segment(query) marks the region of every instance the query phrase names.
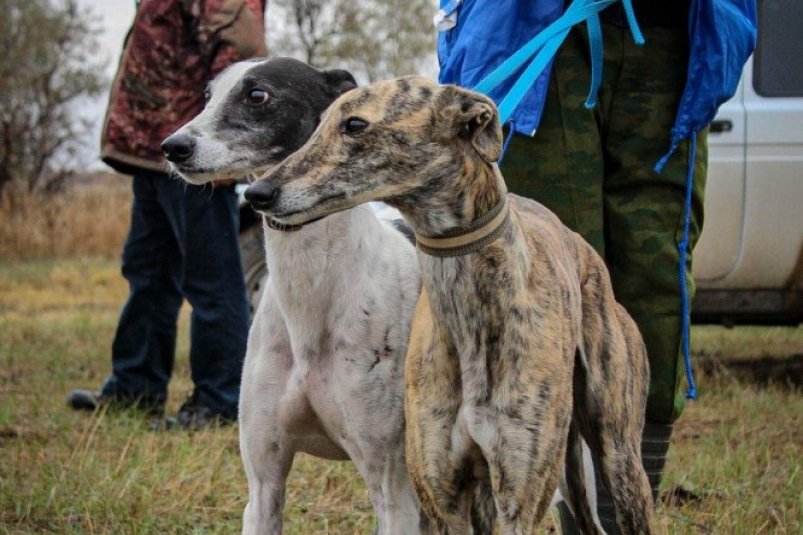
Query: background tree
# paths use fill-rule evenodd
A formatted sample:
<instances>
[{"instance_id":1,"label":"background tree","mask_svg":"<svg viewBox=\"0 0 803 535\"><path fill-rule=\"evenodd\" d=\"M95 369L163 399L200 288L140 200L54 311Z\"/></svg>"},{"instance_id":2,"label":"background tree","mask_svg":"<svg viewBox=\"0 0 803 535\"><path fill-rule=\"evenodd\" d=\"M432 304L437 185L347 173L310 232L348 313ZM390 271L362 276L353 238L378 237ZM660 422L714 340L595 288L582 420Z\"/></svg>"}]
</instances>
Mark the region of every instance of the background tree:
<instances>
[{"instance_id":1,"label":"background tree","mask_svg":"<svg viewBox=\"0 0 803 535\"><path fill-rule=\"evenodd\" d=\"M97 97L106 85L103 70L106 63L99 59L99 23L89 12L79 9L73 0L0 0L0 140L0 196L11 187L30 191L55 189L69 176L94 121L79 115L91 98Z\"/></svg>"},{"instance_id":2,"label":"background tree","mask_svg":"<svg viewBox=\"0 0 803 535\"><path fill-rule=\"evenodd\" d=\"M437 34L432 22L438 3L433 0L273 0L268 13L268 36L272 53L295 57L321 68L337 67L349 69L362 83L385 78L409 74L435 75L435 39Z\"/></svg>"}]
</instances>

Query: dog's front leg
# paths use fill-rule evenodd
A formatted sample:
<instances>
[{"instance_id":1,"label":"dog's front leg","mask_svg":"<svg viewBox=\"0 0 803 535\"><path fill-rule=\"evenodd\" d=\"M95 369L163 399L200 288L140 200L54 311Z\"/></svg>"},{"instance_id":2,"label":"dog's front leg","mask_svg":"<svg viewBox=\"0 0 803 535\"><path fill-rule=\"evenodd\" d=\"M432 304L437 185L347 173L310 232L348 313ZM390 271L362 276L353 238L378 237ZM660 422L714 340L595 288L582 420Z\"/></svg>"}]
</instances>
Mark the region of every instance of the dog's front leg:
<instances>
[{"instance_id":1,"label":"dog's front leg","mask_svg":"<svg viewBox=\"0 0 803 535\"><path fill-rule=\"evenodd\" d=\"M286 484L286 480L293 461L294 451L276 440L270 440L261 447L257 445L253 448L246 446L242 448L249 488L249 500L243 515L243 535L280 535L282 531Z\"/></svg>"},{"instance_id":2,"label":"dog's front leg","mask_svg":"<svg viewBox=\"0 0 803 535\"><path fill-rule=\"evenodd\" d=\"M457 425L461 398L458 359L442 342L442 338L433 334L433 318L426 289L423 289L415 310L405 365L406 452L409 475L417 494L424 515L428 517L422 524L422 533L444 535L468 535L472 533L471 518L472 494L471 469L471 454L474 447L464 429Z\"/></svg>"},{"instance_id":3,"label":"dog's front leg","mask_svg":"<svg viewBox=\"0 0 803 535\"><path fill-rule=\"evenodd\" d=\"M242 534L247 535L279 535L282 531L282 518L285 496L286 479L292 464L295 451L295 445L282 426L280 416L282 396L286 393L292 366L292 356L288 337L283 321L268 288L253 320L242 377L239 410L240 438L240 450L249 485L249 500L244 512Z\"/></svg>"},{"instance_id":4,"label":"dog's front leg","mask_svg":"<svg viewBox=\"0 0 803 535\"><path fill-rule=\"evenodd\" d=\"M278 535L282 533L286 480L292 465L295 449L292 442L278 423L278 403L270 403L272 396L268 395L265 388L252 390L253 382L247 386L245 379L249 376L244 374L243 389L240 408L240 448L249 488L249 500L243 515L243 535ZM257 391L261 397L254 396Z\"/></svg>"}]
</instances>

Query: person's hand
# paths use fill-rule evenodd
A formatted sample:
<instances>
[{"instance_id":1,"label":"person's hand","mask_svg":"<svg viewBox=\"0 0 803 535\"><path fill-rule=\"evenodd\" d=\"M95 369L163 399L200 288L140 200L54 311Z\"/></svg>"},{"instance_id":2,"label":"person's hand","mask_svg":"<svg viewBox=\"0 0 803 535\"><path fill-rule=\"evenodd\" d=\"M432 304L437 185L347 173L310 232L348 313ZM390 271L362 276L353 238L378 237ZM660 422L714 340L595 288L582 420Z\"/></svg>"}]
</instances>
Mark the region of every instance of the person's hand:
<instances>
[{"instance_id":1,"label":"person's hand","mask_svg":"<svg viewBox=\"0 0 803 535\"><path fill-rule=\"evenodd\" d=\"M237 183L239 179L233 179L229 178L231 179L222 179L214 180L213 179L212 184L214 188L231 186Z\"/></svg>"}]
</instances>

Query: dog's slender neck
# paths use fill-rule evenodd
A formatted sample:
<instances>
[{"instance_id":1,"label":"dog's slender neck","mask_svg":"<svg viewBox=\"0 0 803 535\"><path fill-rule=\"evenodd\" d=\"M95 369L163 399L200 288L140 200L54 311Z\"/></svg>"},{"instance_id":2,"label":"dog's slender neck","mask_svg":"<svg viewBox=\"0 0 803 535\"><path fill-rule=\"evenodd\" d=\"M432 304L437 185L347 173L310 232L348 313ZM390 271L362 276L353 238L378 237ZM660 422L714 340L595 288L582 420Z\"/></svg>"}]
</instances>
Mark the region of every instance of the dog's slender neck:
<instances>
[{"instance_id":1,"label":"dog's slender neck","mask_svg":"<svg viewBox=\"0 0 803 535\"><path fill-rule=\"evenodd\" d=\"M325 324L331 307L339 305L329 299L333 295L345 300L352 298L346 293L331 292L331 288L342 282L345 270L341 265L350 265L355 262L348 251L354 251L358 244L367 242L379 248L379 223L369 207L364 206L333 214L320 221L307 225L295 232L286 232L269 229L265 231L266 257L269 274L269 282L283 306L285 313L292 318L304 318L293 321L311 330L317 320L322 328ZM374 259L367 259L365 269L369 269ZM320 269L324 264L328 269Z\"/></svg>"},{"instance_id":2,"label":"dog's slender neck","mask_svg":"<svg viewBox=\"0 0 803 535\"><path fill-rule=\"evenodd\" d=\"M434 237L458 233L493 210L504 197L507 191L504 181L496 165L476 160L470 160L460 163L461 176L457 178L453 176L458 166L442 165L436 161L432 164L428 182L440 185L438 191L412 196L408 199L395 200L388 202L400 210L408 222L417 234Z\"/></svg>"},{"instance_id":3,"label":"dog's slender neck","mask_svg":"<svg viewBox=\"0 0 803 535\"><path fill-rule=\"evenodd\" d=\"M450 257L439 257L419 253L424 284L427 288L433 312L439 320L438 325L446 330L446 337L451 340L461 358L461 368L469 364L463 360L492 358L497 345L505 336L505 321L513 304L510 299L515 287L525 277L520 268L528 269L519 262L521 234L513 218L496 240L483 246L470 254ZM501 202L507 191L497 165L486 165L476 167L474 176L467 174L454 183L463 184L464 208L461 220L456 213L450 214L464 226L487 213ZM471 316L466 316L465 310L472 310Z\"/></svg>"}]
</instances>

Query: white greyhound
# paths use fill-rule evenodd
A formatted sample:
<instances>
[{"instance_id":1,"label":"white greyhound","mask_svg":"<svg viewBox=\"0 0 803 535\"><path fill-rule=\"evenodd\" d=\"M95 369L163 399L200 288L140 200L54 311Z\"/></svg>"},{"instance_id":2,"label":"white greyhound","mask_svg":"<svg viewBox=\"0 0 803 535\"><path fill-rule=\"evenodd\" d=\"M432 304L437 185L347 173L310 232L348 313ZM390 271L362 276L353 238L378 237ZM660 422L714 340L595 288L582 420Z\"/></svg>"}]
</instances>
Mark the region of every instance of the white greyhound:
<instances>
[{"instance_id":1,"label":"white greyhound","mask_svg":"<svg viewBox=\"0 0 803 535\"><path fill-rule=\"evenodd\" d=\"M328 459L352 459L367 485L378 521L379 535L419 533L422 514L407 474L404 451L403 372L412 314L420 289L420 271L412 243L391 223L379 220L368 205L349 210L299 228L281 226L265 218L265 246L269 278L251 327L242 379L240 403L240 445L249 485L249 501L244 513L243 534L281 534L286 478L297 451ZM215 79L208 90L208 103L201 114L164 141L163 147L173 170L191 183L202 184L223 177L238 177L270 168L307 141L325 109L339 94L357 85L346 71L319 71L295 60L276 58L235 64Z\"/></svg>"}]
</instances>

